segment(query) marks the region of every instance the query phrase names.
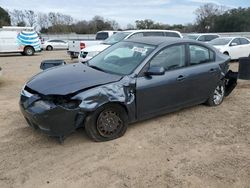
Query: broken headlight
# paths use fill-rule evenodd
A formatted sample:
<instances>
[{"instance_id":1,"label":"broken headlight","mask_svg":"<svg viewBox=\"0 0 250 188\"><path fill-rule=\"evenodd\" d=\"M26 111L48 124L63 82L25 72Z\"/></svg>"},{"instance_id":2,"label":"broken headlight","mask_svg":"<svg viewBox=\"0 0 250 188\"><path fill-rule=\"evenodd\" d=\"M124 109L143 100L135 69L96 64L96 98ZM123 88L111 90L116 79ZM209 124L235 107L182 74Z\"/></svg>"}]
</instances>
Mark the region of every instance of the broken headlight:
<instances>
[{"instance_id":1,"label":"broken headlight","mask_svg":"<svg viewBox=\"0 0 250 188\"><path fill-rule=\"evenodd\" d=\"M50 110L52 106L51 102L50 104L49 101L48 101L39 100L35 102L34 105L35 107L39 107L46 110Z\"/></svg>"},{"instance_id":2,"label":"broken headlight","mask_svg":"<svg viewBox=\"0 0 250 188\"><path fill-rule=\"evenodd\" d=\"M80 100L72 100L62 99L58 99L53 102L57 105L67 109L74 109L78 108L81 102Z\"/></svg>"}]
</instances>

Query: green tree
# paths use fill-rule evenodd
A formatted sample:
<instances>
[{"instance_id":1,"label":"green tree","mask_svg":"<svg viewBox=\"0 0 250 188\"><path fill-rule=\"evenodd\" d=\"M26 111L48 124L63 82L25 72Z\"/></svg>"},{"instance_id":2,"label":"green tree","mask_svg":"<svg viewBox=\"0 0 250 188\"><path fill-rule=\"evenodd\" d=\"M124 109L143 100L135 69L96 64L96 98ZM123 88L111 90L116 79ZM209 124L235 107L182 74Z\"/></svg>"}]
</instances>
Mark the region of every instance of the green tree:
<instances>
[{"instance_id":1,"label":"green tree","mask_svg":"<svg viewBox=\"0 0 250 188\"><path fill-rule=\"evenodd\" d=\"M223 6L220 6L212 3L208 3L201 6L197 9L195 11L196 19L197 31L200 32L211 32L213 29L215 24L215 20L217 16L221 15L225 12L227 8Z\"/></svg>"},{"instance_id":2,"label":"green tree","mask_svg":"<svg viewBox=\"0 0 250 188\"><path fill-rule=\"evenodd\" d=\"M144 19L146 20L137 20L135 21L136 25L136 28L139 29L152 29L153 28L155 23L153 22L155 21L148 19Z\"/></svg>"},{"instance_id":3,"label":"green tree","mask_svg":"<svg viewBox=\"0 0 250 188\"><path fill-rule=\"evenodd\" d=\"M0 7L0 27L4 26L8 26L12 24L11 23L10 17L7 11Z\"/></svg>"}]
</instances>

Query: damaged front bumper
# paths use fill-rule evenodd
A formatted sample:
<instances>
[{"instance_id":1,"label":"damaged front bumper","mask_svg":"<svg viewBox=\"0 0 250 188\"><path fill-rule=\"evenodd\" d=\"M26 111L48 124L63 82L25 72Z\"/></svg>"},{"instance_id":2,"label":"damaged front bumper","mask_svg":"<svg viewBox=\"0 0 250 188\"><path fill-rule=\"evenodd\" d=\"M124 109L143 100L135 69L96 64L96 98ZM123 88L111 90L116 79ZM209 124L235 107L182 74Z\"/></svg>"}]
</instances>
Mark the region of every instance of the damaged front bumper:
<instances>
[{"instance_id":1,"label":"damaged front bumper","mask_svg":"<svg viewBox=\"0 0 250 188\"><path fill-rule=\"evenodd\" d=\"M67 109L61 106L57 105L50 101L43 100L39 95L30 93L23 89L21 94L20 103L19 101L21 111L26 120L30 126L36 129L39 129L46 134L50 136L62 137L69 134L79 127L83 126L83 122L85 117L85 113L81 112L80 108L72 109Z\"/></svg>"}]
</instances>

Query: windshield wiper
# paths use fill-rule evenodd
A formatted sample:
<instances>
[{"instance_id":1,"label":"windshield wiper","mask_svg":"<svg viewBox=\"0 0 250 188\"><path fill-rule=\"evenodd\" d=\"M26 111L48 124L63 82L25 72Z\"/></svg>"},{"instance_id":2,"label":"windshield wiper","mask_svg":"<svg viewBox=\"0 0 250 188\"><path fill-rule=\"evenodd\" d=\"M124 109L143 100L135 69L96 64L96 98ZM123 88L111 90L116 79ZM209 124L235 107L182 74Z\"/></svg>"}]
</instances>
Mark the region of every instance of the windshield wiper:
<instances>
[{"instance_id":1,"label":"windshield wiper","mask_svg":"<svg viewBox=\"0 0 250 188\"><path fill-rule=\"evenodd\" d=\"M89 65L88 63L88 66L92 68L100 71L105 72L104 70L94 65Z\"/></svg>"}]
</instances>

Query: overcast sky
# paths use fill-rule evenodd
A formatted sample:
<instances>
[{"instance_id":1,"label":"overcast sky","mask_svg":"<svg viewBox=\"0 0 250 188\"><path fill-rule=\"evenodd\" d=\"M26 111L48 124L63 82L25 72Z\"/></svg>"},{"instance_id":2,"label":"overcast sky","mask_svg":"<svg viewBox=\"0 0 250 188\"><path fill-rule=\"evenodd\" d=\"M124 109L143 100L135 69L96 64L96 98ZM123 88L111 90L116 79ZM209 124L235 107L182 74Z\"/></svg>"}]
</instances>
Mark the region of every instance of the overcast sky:
<instances>
[{"instance_id":1,"label":"overcast sky","mask_svg":"<svg viewBox=\"0 0 250 188\"><path fill-rule=\"evenodd\" d=\"M219 5L223 5L234 8L240 7L250 7L250 0L177 0L109 0L42 0L0 0L0 6L6 9L12 10L15 9L30 9L32 10L46 13L51 11L58 12L71 15L74 19L80 20L84 19L87 20L91 19L93 16L98 15L102 16L108 19L115 19L123 28L129 23L134 24L134 21L138 19L151 19L155 21L167 24L182 24L189 23L194 21L195 17L193 13L196 8L205 3L213 2Z\"/></svg>"}]
</instances>

